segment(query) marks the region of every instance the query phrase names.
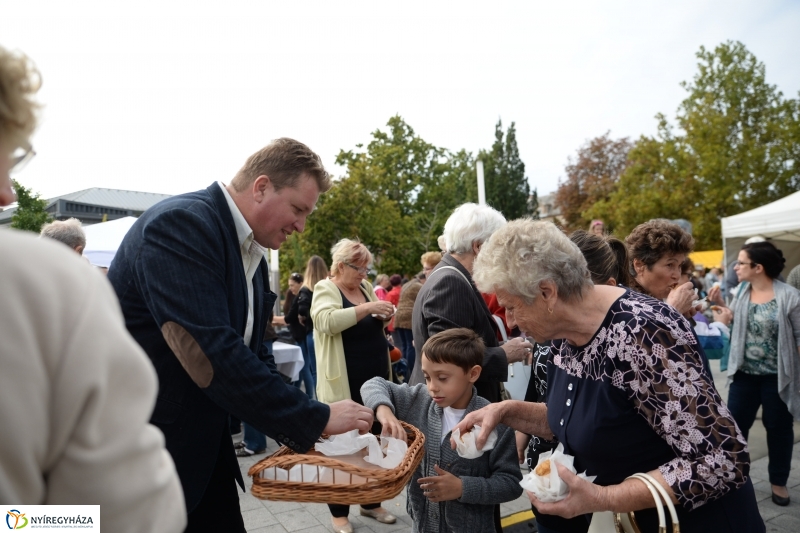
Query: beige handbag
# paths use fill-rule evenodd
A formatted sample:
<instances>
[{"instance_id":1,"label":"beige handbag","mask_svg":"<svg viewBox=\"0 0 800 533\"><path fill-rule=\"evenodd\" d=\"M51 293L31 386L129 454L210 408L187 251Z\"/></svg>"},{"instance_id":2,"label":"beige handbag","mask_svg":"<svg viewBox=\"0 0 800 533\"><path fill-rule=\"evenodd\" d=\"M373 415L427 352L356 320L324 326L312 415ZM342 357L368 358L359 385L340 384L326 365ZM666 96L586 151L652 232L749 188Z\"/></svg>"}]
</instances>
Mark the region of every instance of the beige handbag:
<instances>
[{"instance_id":1,"label":"beige handbag","mask_svg":"<svg viewBox=\"0 0 800 533\"><path fill-rule=\"evenodd\" d=\"M673 533L680 533L680 528L676 511L669 494L658 481L648 474L638 472L627 479L636 478L644 483L650 491L654 499L659 521L659 533L667 533L663 501L670 513ZM633 512L627 513L614 513L610 511L593 513L592 519L588 533L641 533Z\"/></svg>"}]
</instances>

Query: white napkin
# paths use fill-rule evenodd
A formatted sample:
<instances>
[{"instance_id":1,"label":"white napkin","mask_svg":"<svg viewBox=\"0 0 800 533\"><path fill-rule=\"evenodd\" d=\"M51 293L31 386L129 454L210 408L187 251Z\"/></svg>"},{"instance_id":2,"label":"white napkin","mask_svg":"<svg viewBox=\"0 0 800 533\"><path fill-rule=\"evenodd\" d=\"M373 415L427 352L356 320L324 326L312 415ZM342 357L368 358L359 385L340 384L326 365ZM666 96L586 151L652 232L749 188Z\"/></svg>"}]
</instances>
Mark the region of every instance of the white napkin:
<instances>
[{"instance_id":1,"label":"white napkin","mask_svg":"<svg viewBox=\"0 0 800 533\"><path fill-rule=\"evenodd\" d=\"M474 459L482 456L484 452L493 449L497 441L498 437L496 430L492 431L482 449L478 450L476 444L476 439L481 431L481 426L475 425L471 431L466 433L462 436L459 429L455 429L452 433L452 437L456 443L457 452L460 457L468 459Z\"/></svg>"},{"instance_id":2,"label":"white napkin","mask_svg":"<svg viewBox=\"0 0 800 533\"><path fill-rule=\"evenodd\" d=\"M535 468L528 474L524 476L520 484L524 489L533 493L541 502L555 502L564 499L568 493L568 486L561 479L558 474L556 463L559 463L568 468L572 473L577 473L574 464L574 456L563 454L563 444L559 443L555 451L542 453L539 457L537 467L541 464L548 461L550 462L550 474L545 476L540 476L535 472ZM593 482L596 476L586 476L585 472L577 475L588 481Z\"/></svg>"},{"instance_id":3,"label":"white napkin","mask_svg":"<svg viewBox=\"0 0 800 533\"><path fill-rule=\"evenodd\" d=\"M388 469L396 468L404 458L408 448L406 441L387 436L381 436L379 442L376 436L368 433L360 436L357 429L343 434L334 435L315 444L315 450L327 456L348 455L354 454L364 448L368 448L368 455L363 458L366 462Z\"/></svg>"}]
</instances>

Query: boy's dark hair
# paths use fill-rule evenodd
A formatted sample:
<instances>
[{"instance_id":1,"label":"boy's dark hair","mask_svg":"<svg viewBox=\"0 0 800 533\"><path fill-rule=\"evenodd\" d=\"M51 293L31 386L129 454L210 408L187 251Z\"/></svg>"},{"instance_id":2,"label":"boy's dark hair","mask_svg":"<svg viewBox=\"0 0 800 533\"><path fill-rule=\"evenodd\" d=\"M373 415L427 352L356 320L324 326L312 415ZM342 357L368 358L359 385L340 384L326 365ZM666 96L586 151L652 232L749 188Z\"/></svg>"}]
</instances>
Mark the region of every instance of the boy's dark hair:
<instances>
[{"instance_id":1,"label":"boy's dark hair","mask_svg":"<svg viewBox=\"0 0 800 533\"><path fill-rule=\"evenodd\" d=\"M453 328L438 333L430 337L422 348L422 354L432 362L439 364L444 363L453 364L463 369L466 373L475 365L481 366L484 358L484 342L478 334L468 328Z\"/></svg>"}]
</instances>

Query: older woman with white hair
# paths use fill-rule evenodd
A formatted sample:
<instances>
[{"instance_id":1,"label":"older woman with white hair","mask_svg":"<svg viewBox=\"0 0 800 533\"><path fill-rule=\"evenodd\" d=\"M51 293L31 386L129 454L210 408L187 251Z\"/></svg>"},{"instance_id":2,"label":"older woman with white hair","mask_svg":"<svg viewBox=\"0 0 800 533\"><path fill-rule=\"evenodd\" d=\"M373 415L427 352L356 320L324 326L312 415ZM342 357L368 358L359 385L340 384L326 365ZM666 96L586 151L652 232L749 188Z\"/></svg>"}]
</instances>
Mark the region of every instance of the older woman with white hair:
<instances>
[{"instance_id":1,"label":"older woman with white hair","mask_svg":"<svg viewBox=\"0 0 800 533\"><path fill-rule=\"evenodd\" d=\"M641 531L656 531L654 502L646 485L628 476L647 472L664 487L677 505L681 532L764 532L749 474L749 457L746 442L701 362L698 342L689 322L666 303L645 295L614 286L592 285L585 259L576 245L549 221L517 220L496 232L483 247L475 266L475 281L481 290L495 292L511 324L515 323L541 343L549 342L552 355L547 371L548 385L547 404L506 401L469 414L457 427L462 432L477 424L483 427L477 443L481 448L490 430L500 422L524 432L548 438L557 437L567 453L574 456L576 470L597 476L594 484L578 477L559 464L557 472L569 487L569 496L558 502L545 504L529 493L530 500L542 513L571 517L603 511L635 512Z\"/></svg>"},{"instance_id":2,"label":"older woman with white hair","mask_svg":"<svg viewBox=\"0 0 800 533\"><path fill-rule=\"evenodd\" d=\"M508 364L527 359L531 351L531 343L519 338L513 339L502 346L498 346L497 335L498 326L472 279L473 265L484 243L496 231L505 225L506 221L502 214L491 207L469 203L459 206L446 221L443 234L439 239L439 245L445 253L438 265L427 275L426 281L418 295L414 307L412 324L414 345L416 350L416 361L421 361L421 349L429 337L441 331L459 327L469 328L481 335L486 347L481 376L475 385L479 395L492 402L500 401L500 384L508 379ZM410 380L411 385L424 382L421 365L415 364Z\"/></svg>"},{"instance_id":3,"label":"older woman with white hair","mask_svg":"<svg viewBox=\"0 0 800 533\"><path fill-rule=\"evenodd\" d=\"M40 235L60 242L66 245L80 255L82 255L86 245L86 236L81 223L77 218L70 218L63 221L55 221L45 224L42 228Z\"/></svg>"},{"instance_id":4,"label":"older woman with white hair","mask_svg":"<svg viewBox=\"0 0 800 533\"><path fill-rule=\"evenodd\" d=\"M361 386L368 380L374 377L390 378L390 360L387 341L383 333L384 323L393 313L393 306L390 302L378 300L372 286L366 279L372 256L368 249L360 242L348 239L342 239L332 247L331 277L318 282L314 288L310 313L313 322L318 374L317 391L318 400L328 404L349 398L363 405L360 393ZM352 533L353 529L348 519L349 506L329 504L332 517L333 531L337 533ZM391 525L397 519L379 504L365 502L360 509L360 514Z\"/></svg>"}]
</instances>

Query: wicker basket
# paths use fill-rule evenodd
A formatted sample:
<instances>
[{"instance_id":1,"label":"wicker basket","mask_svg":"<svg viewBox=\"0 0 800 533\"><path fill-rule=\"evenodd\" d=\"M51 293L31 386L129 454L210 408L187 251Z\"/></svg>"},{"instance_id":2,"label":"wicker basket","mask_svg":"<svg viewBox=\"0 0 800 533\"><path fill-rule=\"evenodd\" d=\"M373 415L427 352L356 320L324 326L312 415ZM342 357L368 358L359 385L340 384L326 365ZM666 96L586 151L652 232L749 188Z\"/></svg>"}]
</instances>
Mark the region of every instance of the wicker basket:
<instances>
[{"instance_id":1,"label":"wicker basket","mask_svg":"<svg viewBox=\"0 0 800 533\"><path fill-rule=\"evenodd\" d=\"M299 454L284 446L275 453L252 466L247 473L254 479L251 491L255 497L266 500L354 505L388 500L400 494L421 462L424 452L425 437L416 427L401 421L408 434L408 449L402 462L395 469L363 468L329 457L319 455ZM317 477L321 477L319 469L324 467L338 470L337 479L342 472L347 475L365 478L365 482L354 484L344 484L292 481L268 479L264 476L264 472L275 467L289 471L295 465L316 467Z\"/></svg>"}]
</instances>

